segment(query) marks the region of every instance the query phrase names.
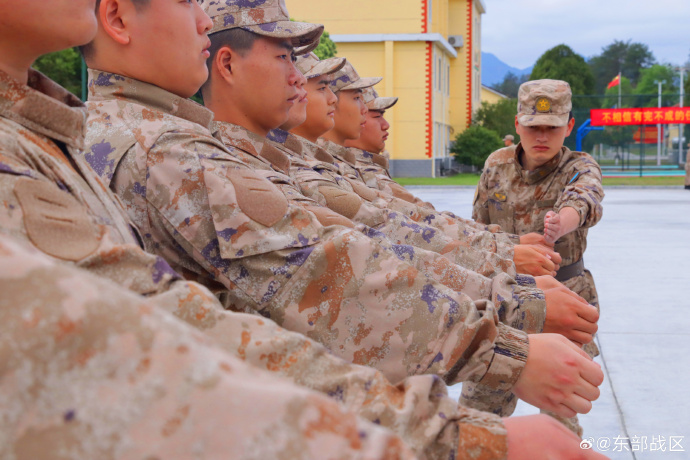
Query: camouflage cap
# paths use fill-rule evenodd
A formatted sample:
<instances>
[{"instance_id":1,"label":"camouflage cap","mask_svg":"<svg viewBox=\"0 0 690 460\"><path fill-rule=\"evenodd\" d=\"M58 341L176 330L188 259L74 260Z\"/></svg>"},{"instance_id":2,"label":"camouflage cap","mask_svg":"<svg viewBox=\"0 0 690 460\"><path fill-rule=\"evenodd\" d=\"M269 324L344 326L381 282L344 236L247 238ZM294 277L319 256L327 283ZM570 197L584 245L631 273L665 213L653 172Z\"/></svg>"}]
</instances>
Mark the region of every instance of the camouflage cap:
<instances>
[{"instance_id":1,"label":"camouflage cap","mask_svg":"<svg viewBox=\"0 0 690 460\"><path fill-rule=\"evenodd\" d=\"M518 94L518 122L524 126L539 126L544 125L561 127L567 125L572 108L571 97L572 93L569 85L566 81L545 79L525 82L520 86Z\"/></svg>"},{"instance_id":2,"label":"camouflage cap","mask_svg":"<svg viewBox=\"0 0 690 460\"><path fill-rule=\"evenodd\" d=\"M346 90L364 89L365 88L371 87L379 83L382 79L381 77L371 78L361 78L356 71L350 62L346 62L342 69L333 74L333 80L331 83L331 89L335 92Z\"/></svg>"},{"instance_id":3,"label":"camouflage cap","mask_svg":"<svg viewBox=\"0 0 690 460\"><path fill-rule=\"evenodd\" d=\"M509 141L507 140L514 141L514 136L510 134L506 135L503 139L503 141Z\"/></svg>"},{"instance_id":4,"label":"camouflage cap","mask_svg":"<svg viewBox=\"0 0 690 460\"><path fill-rule=\"evenodd\" d=\"M366 105L369 110L378 111L383 111L387 110L395 105L398 101L398 97L380 97L376 91L373 87L370 87L363 90L363 99Z\"/></svg>"},{"instance_id":5,"label":"camouflage cap","mask_svg":"<svg viewBox=\"0 0 690 460\"><path fill-rule=\"evenodd\" d=\"M323 60L320 60L316 54L311 52L298 56L295 65L307 79L316 78L325 75L329 75L342 69L346 62L346 58L335 57Z\"/></svg>"},{"instance_id":6,"label":"camouflage cap","mask_svg":"<svg viewBox=\"0 0 690 460\"><path fill-rule=\"evenodd\" d=\"M285 0L202 0L201 4L206 12L212 18L213 26L208 35L234 28L240 28L267 37L291 39L294 47L304 47L315 46L318 42L324 29L324 25L290 21L289 14L285 4Z\"/></svg>"}]
</instances>

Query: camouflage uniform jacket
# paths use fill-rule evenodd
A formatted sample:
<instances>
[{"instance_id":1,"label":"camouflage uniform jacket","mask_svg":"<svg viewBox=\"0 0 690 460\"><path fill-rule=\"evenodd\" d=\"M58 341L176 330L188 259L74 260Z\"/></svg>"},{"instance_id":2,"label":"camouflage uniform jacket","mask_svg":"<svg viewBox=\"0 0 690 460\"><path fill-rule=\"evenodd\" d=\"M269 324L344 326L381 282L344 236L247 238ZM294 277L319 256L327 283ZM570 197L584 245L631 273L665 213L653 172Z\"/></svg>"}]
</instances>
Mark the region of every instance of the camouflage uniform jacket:
<instances>
[{"instance_id":1,"label":"camouflage uniform jacket","mask_svg":"<svg viewBox=\"0 0 690 460\"><path fill-rule=\"evenodd\" d=\"M28 87L0 72L0 205L0 231L27 242L55 259L75 264L100 276L105 277L138 294L166 298L161 302L171 302L175 297L181 306L189 298L198 295L213 297L205 289L182 280L163 259L145 252L140 246L140 239L119 202L82 158L86 111L80 100L39 73L31 70Z\"/></svg>"},{"instance_id":2,"label":"camouflage uniform jacket","mask_svg":"<svg viewBox=\"0 0 690 460\"><path fill-rule=\"evenodd\" d=\"M542 292L536 288L534 279L527 275L518 277L517 284L511 277L501 276L491 280L473 270L476 266L487 272L486 254L477 255L477 251L452 240L434 229L411 222L403 215L374 207L357 194L340 188L338 181L332 181L312 169L300 155L292 151L282 144L276 144L241 127L230 123L215 122L213 132L230 149L233 154L252 166L266 171L266 177L282 189L290 202L307 203L309 210L319 212L303 199L294 200L294 185L287 181L293 179L305 194L316 199L319 205L326 207L357 223L361 214L369 218L376 215L375 228L364 227L361 231L381 245L388 248L400 258L439 282L475 300L492 300L499 308L499 316L504 324L531 333L541 332L545 315L545 301ZM290 173L290 179L284 178L285 174L273 169ZM497 274L496 270L491 270L492 276Z\"/></svg>"},{"instance_id":3,"label":"camouflage uniform jacket","mask_svg":"<svg viewBox=\"0 0 690 460\"><path fill-rule=\"evenodd\" d=\"M42 93L1 74L0 125L2 189L12 191L12 183L21 197L23 192L16 180L24 178L50 185L51 177L59 184L37 200L52 202L61 211L39 222L58 238L53 246L36 230L32 211L5 191L2 231L51 253L56 260L71 262L147 297L150 302L203 330L231 354L325 394L335 395L348 409L390 428L406 438L417 452L455 452L459 444L471 447L473 439L489 445L486 439L494 439L493 445L501 447L502 431L500 420L452 408L457 404L442 396L445 390L440 382L428 382L432 377L415 377L396 389L376 370L346 363L327 353L323 347L298 334L285 331L266 319L221 310L217 301L201 286L179 280L163 260L142 251L129 231L128 219L114 197L78 156L71 156L83 144L84 108L77 99L37 73L31 73L30 83ZM7 283L3 290L3 337L16 351L21 340L35 340L45 332L34 327L35 337L14 324L13 316L25 318L32 314L52 319L42 326L63 329L74 338L90 327L76 331L71 325L84 325L72 316L80 301L90 308L110 307L114 313L100 311L107 324L118 324L126 305L143 302L93 277L50 262L4 238L0 242L0 282ZM96 384L83 394L86 400L51 407L64 413L67 429L81 430L93 422L97 431L123 429L123 424L113 425L112 418L92 414L88 398L95 392ZM41 457L40 452L26 453L23 449L37 446L51 452L52 444L32 441L38 432L17 433L9 428L0 432L17 434L18 440L0 439L0 457L13 458L2 448L13 448L17 457ZM90 376L104 388L121 389L115 407L123 407L144 397L147 387L102 383L96 375ZM103 240L94 253L82 260L71 260L82 242L74 239L72 233L87 241L90 218ZM0 391L3 407L23 407L15 414L29 414L43 403L38 399ZM114 447L106 442L95 444L85 436L78 437L87 442L74 449L78 458L107 458ZM48 379L39 370L30 374L37 382L50 381L53 391L64 378L69 385L61 393L75 386L74 371ZM89 343L75 344L74 356L93 358ZM21 362L26 370L25 355L3 353L10 357L4 372ZM147 368L148 378L166 382L171 378L159 370ZM228 409L208 413L199 408L206 417L227 419ZM155 330L163 330L170 321L157 314ZM129 422L151 418L142 411L134 411ZM420 424L414 414L421 410L429 415L428 423ZM56 227L58 222L75 221L78 227ZM103 353L103 359L117 359L115 353ZM197 417L182 406L193 424ZM103 337L103 322L99 323L97 337ZM124 444L130 435L117 431ZM38 392L53 400L57 393ZM61 155L55 140L66 145ZM79 300L69 295L69 291L80 292ZM179 456L189 458L190 454L181 449ZM127 356L133 367L140 361ZM159 417L150 421L170 424ZM18 420L5 418L10 427ZM29 216L16 216L26 208ZM17 310L17 304L33 311ZM89 404L84 414L79 407ZM316 458L327 454L317 450ZM75 198L61 196L70 192ZM44 308L53 315L40 313ZM46 415L45 419L63 420ZM84 294L98 292L96 297ZM275 429L285 430L278 423Z\"/></svg>"},{"instance_id":4,"label":"camouflage uniform jacket","mask_svg":"<svg viewBox=\"0 0 690 460\"><path fill-rule=\"evenodd\" d=\"M417 222L423 222L442 231L451 238L461 241L468 241L471 247L495 253L502 258L512 260L514 253L513 248L519 241L515 235L502 233L499 226L488 226L469 220L461 218L450 212L439 212L431 208L415 204L416 198L403 187L396 183L392 194L384 192L383 196L388 198L387 206L396 211L405 212L407 216ZM357 180L366 185L356 168L356 156L350 150L324 139L319 139L320 146L334 157L340 160L340 165L346 165L346 169L351 168L354 173L349 172L344 176Z\"/></svg>"},{"instance_id":5,"label":"camouflage uniform jacket","mask_svg":"<svg viewBox=\"0 0 690 460\"><path fill-rule=\"evenodd\" d=\"M391 432L344 411L336 401L249 366L218 348L209 338L154 306L155 305L115 284L74 267L63 265L0 234L0 352L4 360L0 372L0 402L4 411L0 423L0 457L7 460L51 458L74 459L157 458L186 460L193 458L228 458L245 459L288 458L303 459L343 458L410 459L415 455ZM496 458L505 447L505 435L499 419L451 407L449 412L455 420L436 433L448 439L472 441L472 435L495 449ZM429 405L431 409L448 404L443 396L434 396ZM412 382L423 392L423 383L433 387L430 375L427 382ZM459 448L445 444L439 453ZM466 435L458 439L457 433L465 431Z\"/></svg>"},{"instance_id":6,"label":"camouflage uniform jacket","mask_svg":"<svg viewBox=\"0 0 690 460\"><path fill-rule=\"evenodd\" d=\"M502 325L492 302L476 302L434 281L360 233L338 225L323 227L311 212L288 202L280 190L231 154L209 131L210 111L151 85L104 72L91 71L88 132L86 157L111 184L142 231L148 250L167 256L174 267L185 268L207 282L213 277L215 287L222 286L229 306L249 312L258 311L288 329L308 335L348 361L377 367L396 382L408 375L425 373L441 375L449 383L466 380L482 381L493 387L509 389L513 385L526 361L527 339L524 333Z\"/></svg>"},{"instance_id":7,"label":"camouflage uniform jacket","mask_svg":"<svg viewBox=\"0 0 690 460\"><path fill-rule=\"evenodd\" d=\"M378 199L375 192L358 182L351 182L328 169L330 164L321 164L316 160L288 148L285 144L270 142L266 139L235 125L219 122L214 124L215 135L227 146L239 151L242 160L258 169L273 169L279 173L267 178L283 189L288 197L293 196L293 183L288 183L283 176L287 173L303 195L316 201L319 206L325 207L358 224L363 224L384 234L389 243L409 245L441 254L454 263L487 277L492 277L505 271L514 276L514 264L493 254L470 247L467 242L454 240L438 230L421 223L415 222L403 214L386 208L384 200ZM299 149L302 144L289 133L285 133L286 142L294 149ZM376 238L376 233L364 230L366 235ZM272 164L271 168L264 160ZM325 151L320 153L329 156Z\"/></svg>"},{"instance_id":8,"label":"camouflage uniform jacket","mask_svg":"<svg viewBox=\"0 0 690 460\"><path fill-rule=\"evenodd\" d=\"M517 148L505 148L492 153L487 160L478 187L473 209L473 219L486 224L498 224L506 231L520 235L532 232L543 233L545 216L548 211L558 212L565 207L573 207L580 216L579 228L556 241L555 250L564 258L561 267L570 265L580 260L585 252L588 229L601 219L603 210L601 203L604 196L601 171L594 159L586 153L570 151L567 147L563 147L560 153L549 162L533 171L525 171L518 161L523 147L519 143Z\"/></svg>"}]
</instances>

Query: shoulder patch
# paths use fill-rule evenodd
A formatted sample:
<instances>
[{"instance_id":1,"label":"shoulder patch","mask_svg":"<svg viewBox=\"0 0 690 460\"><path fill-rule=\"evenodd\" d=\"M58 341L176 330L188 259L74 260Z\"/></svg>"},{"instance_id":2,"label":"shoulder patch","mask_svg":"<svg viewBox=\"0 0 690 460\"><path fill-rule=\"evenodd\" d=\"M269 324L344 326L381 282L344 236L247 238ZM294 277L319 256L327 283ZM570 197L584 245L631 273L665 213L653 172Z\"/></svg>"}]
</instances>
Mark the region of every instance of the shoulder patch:
<instances>
[{"instance_id":1,"label":"shoulder patch","mask_svg":"<svg viewBox=\"0 0 690 460\"><path fill-rule=\"evenodd\" d=\"M323 226L340 225L350 228L354 228L355 227L353 222L345 217L336 213L333 211L325 207L315 206L305 206L305 210L306 209L314 214L318 220Z\"/></svg>"},{"instance_id":2,"label":"shoulder patch","mask_svg":"<svg viewBox=\"0 0 690 460\"><path fill-rule=\"evenodd\" d=\"M47 254L63 260L74 261L79 261L96 251L100 243L100 237L98 228L87 213L85 208L70 194L61 190L54 184L37 180L25 178L21 178L15 183L14 192L24 214L24 223L28 237L36 247Z\"/></svg>"},{"instance_id":3,"label":"shoulder patch","mask_svg":"<svg viewBox=\"0 0 690 460\"><path fill-rule=\"evenodd\" d=\"M499 201L504 202L505 202L507 198L506 194L504 194L500 192L496 192L493 194L493 198Z\"/></svg>"},{"instance_id":4,"label":"shoulder patch","mask_svg":"<svg viewBox=\"0 0 690 460\"><path fill-rule=\"evenodd\" d=\"M372 189L361 183L350 178L345 178L350 184L355 192L361 197L368 201L374 201L378 196L375 190Z\"/></svg>"},{"instance_id":5,"label":"shoulder patch","mask_svg":"<svg viewBox=\"0 0 690 460\"><path fill-rule=\"evenodd\" d=\"M273 184L260 176L253 171L248 169L229 169L226 174L234 187L239 207L249 218L265 226L270 227L282 219L288 211L288 201L281 191Z\"/></svg>"},{"instance_id":6,"label":"shoulder patch","mask_svg":"<svg viewBox=\"0 0 690 460\"><path fill-rule=\"evenodd\" d=\"M289 176L290 166L290 160L288 156L277 148L267 143L263 147L259 155L261 157L270 162L272 166L273 166L281 172Z\"/></svg>"},{"instance_id":7,"label":"shoulder patch","mask_svg":"<svg viewBox=\"0 0 690 460\"><path fill-rule=\"evenodd\" d=\"M361 207L363 199L356 194L330 186L322 186L317 189L325 198L328 208L350 219L354 218Z\"/></svg>"}]
</instances>

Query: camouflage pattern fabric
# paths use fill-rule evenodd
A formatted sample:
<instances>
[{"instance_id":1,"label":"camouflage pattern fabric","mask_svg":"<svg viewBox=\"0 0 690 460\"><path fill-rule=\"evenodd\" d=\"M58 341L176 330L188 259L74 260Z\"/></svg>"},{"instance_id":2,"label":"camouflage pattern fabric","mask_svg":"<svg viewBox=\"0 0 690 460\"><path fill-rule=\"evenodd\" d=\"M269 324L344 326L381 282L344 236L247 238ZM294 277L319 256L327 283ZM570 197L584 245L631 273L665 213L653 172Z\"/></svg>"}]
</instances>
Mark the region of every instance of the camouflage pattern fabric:
<instances>
[{"instance_id":1,"label":"camouflage pattern fabric","mask_svg":"<svg viewBox=\"0 0 690 460\"><path fill-rule=\"evenodd\" d=\"M439 212L416 203L420 201L404 188L396 183L392 194L384 192L382 196L387 199L387 205L392 209L404 213L413 220L417 222L423 221L424 223L440 230L450 237L460 241L467 241L473 247L495 253L500 257L512 260L514 253L513 249L514 245L519 243L517 236L501 232L501 228L496 225L489 226L459 217L450 212ZM323 139L319 139L319 145L339 161L342 175L366 185L359 172L356 168L356 155L344 147ZM313 148L308 148L304 151L309 153Z\"/></svg>"},{"instance_id":2,"label":"camouflage pattern fabric","mask_svg":"<svg viewBox=\"0 0 690 460\"><path fill-rule=\"evenodd\" d=\"M512 261L499 258L495 254L473 248L465 241L457 241L423 222L416 222L399 212L392 211L386 207L386 202L369 189L361 190L361 184L351 182L329 169L329 164L320 165L318 160L307 157L290 149L283 143L271 142L268 146L266 139L235 125L217 122L213 129L218 138L246 163L258 169L274 170L278 173L266 176L280 188L289 187L285 194L291 196L298 192L315 201L316 205L326 207L357 224L362 224L384 234L389 243L409 245L441 254L453 263L490 278L504 271L514 276L515 270ZM302 144L292 135L285 132L286 144L298 150ZM365 231L368 236L377 238L377 232ZM284 178L285 173L289 174L291 182Z\"/></svg>"},{"instance_id":3,"label":"camouflage pattern fabric","mask_svg":"<svg viewBox=\"0 0 690 460\"><path fill-rule=\"evenodd\" d=\"M170 459L215 458L259 459L284 457L304 459L343 458L416 458L400 439L387 430L344 411L336 401L249 366L219 349L199 332L159 310L155 305L101 278L72 267L60 264L1 235L0 244L0 350L4 361L0 374L0 399L4 414L0 422L0 457L6 459L163 458ZM500 421L456 410L466 420L483 419L467 427L502 449ZM464 424L456 423L445 436L452 437Z\"/></svg>"},{"instance_id":4,"label":"camouflage pattern fabric","mask_svg":"<svg viewBox=\"0 0 690 460\"><path fill-rule=\"evenodd\" d=\"M517 120L523 126L548 126L563 127L567 125L569 120L569 115L572 110L572 104L571 99L572 93L569 83L561 80L542 79L528 81L520 85L518 93L518 107Z\"/></svg>"},{"instance_id":5,"label":"camouflage pattern fabric","mask_svg":"<svg viewBox=\"0 0 690 460\"><path fill-rule=\"evenodd\" d=\"M95 274L110 279L133 292L151 297L165 294L167 298L175 296L181 302L196 292L195 287L184 281L170 267L164 259L145 252L139 245L140 237L119 202L94 173L78 152L83 148L86 113L83 104L70 93L37 72L30 71L29 86L21 84L4 73L0 73L0 205L0 230L16 239L25 241L55 259L70 262Z\"/></svg>"},{"instance_id":6,"label":"camouflage pattern fabric","mask_svg":"<svg viewBox=\"0 0 690 460\"><path fill-rule=\"evenodd\" d=\"M341 189L336 182L330 182L314 171L296 155L284 147L281 151L274 152L268 140L236 125L217 122L214 126L215 136L231 149L231 153L256 168L267 171L264 176L284 191L289 202L310 205L290 181L296 176L294 180L302 189L313 188L314 182L318 182L318 193L310 195L318 201L317 205L330 208L327 197L322 204L319 195L331 196L331 204L336 212L356 222L363 206L366 210L362 214L368 218L376 214L377 224L375 228L365 227L360 231L400 258L442 284L475 300L492 300L499 308L499 316L504 324L529 333L541 332L545 318L545 302L542 291L536 288L534 280L531 276L520 276L517 283L507 275L498 276L493 270L494 280L480 275L463 265L462 260L466 259L471 266L486 265L484 254L477 255L468 251L456 252L455 248L464 247L451 240L437 241L435 229L429 228L419 231L419 226L396 213L385 214L377 213L380 209L374 207L366 208L369 203L362 203L359 195ZM412 228L412 241L405 240L405 245L392 244L388 234L400 234L400 229L395 227ZM354 200L355 206L359 206L357 213L347 213L347 207L341 204L333 205L333 201L343 202L347 199ZM292 173L289 179L275 169L287 168ZM272 159L276 166L271 166L270 162L262 162L268 158ZM421 239L416 238L416 234L427 235ZM306 187L301 186L305 183L311 184ZM387 219L391 214L395 216L391 219Z\"/></svg>"},{"instance_id":7,"label":"camouflage pattern fabric","mask_svg":"<svg viewBox=\"0 0 690 460\"><path fill-rule=\"evenodd\" d=\"M493 152L487 160L478 187L473 209L473 219L486 224L498 224L507 231L520 235L533 232L543 233L545 214L551 210L558 212L566 206L574 208L580 216L580 227L559 239L554 248L563 257L562 268L582 259L586 248L588 228L594 225L601 219L603 210L601 203L604 197L600 167L591 156L582 152L573 152L564 146L560 153L549 162L533 171L525 171L518 160L523 147L519 144ZM516 402L514 396L479 385L465 384L463 388L462 404L504 416L512 415ZM581 296L591 304L599 308L598 297L591 273L585 269L582 273L562 282L565 286ZM580 437L583 433L576 417L569 419L556 417ZM593 342L583 348L592 356L598 355L597 345Z\"/></svg>"},{"instance_id":8,"label":"camouflage pattern fabric","mask_svg":"<svg viewBox=\"0 0 690 460\"><path fill-rule=\"evenodd\" d=\"M473 219L485 224L499 224L505 231L521 235L534 232L543 234L544 217L548 211L558 212L565 207L573 207L580 215L580 227L559 239L554 246L563 259L561 267L570 265L582 259L587 246L588 228L596 224L601 218L603 210L601 203L604 197L601 171L595 160L584 152L573 152L564 146L559 154L546 164L533 171L524 171L518 160L523 148L519 143L517 148L504 148L495 152L488 158L478 187L473 209ZM562 283L598 308L598 298L590 271L586 270L581 274Z\"/></svg>"},{"instance_id":9,"label":"camouflage pattern fabric","mask_svg":"<svg viewBox=\"0 0 690 460\"><path fill-rule=\"evenodd\" d=\"M223 310L218 302L204 287L181 280L162 260L142 251L130 233L127 217L117 204L108 218L97 214L116 199L74 153L83 143L84 108L78 100L36 72L31 74L31 84L45 94L1 74L0 131L2 186L7 190L17 177L50 185L51 177L58 183L45 198L59 206L67 202L54 217L64 221L84 213L78 223L89 229L89 217L107 243L101 243L94 255L81 260L66 260L55 255L52 259L81 266L93 274L78 272L18 245L7 236L0 236L0 278L5 294L0 301L4 315L3 347L12 346L3 377L17 371L12 366L23 362L24 377L58 384L69 378L71 386L38 393L53 398L77 386L85 391L85 399L51 409L61 413L55 420L61 439L68 443L74 458L111 458L126 450L127 437L99 444L82 433L90 426L99 432L124 429L131 420L116 425L112 417L94 418L109 410L99 402L99 412L89 398L98 391L118 391L119 380L101 382L102 375L92 373L82 382L73 370L60 377L59 370L44 379L45 369L26 374L25 355L15 353L22 340L36 341L48 328L61 328L61 337L70 336L70 353L83 361L94 357L87 344L74 342L91 327L74 316L77 312L98 309L98 337L105 331L116 331L131 305L133 315L138 312L158 330L164 330L172 320L153 310L167 311L202 331L228 354L338 400L346 408L403 436L416 452L436 459L458 454L459 445L476 452L505 450L504 430L498 418L460 408L447 397L444 385L435 376L412 377L396 388L372 368L353 365L332 356L325 348L301 335L286 331L265 318ZM54 425L46 424L0 442L1 458L39 458L56 449L48 434ZM46 246L46 240L32 241L31 213L23 218L7 213L24 209L6 192L2 231L46 251L60 246ZM198 408L196 412L182 406L179 420L160 415L171 428L160 444L165 447L174 442L166 438L190 428L172 430L176 425L193 423L198 411L214 420L228 421L228 410ZM150 358L119 360L123 355L107 350L88 362L90 366L108 358L110 367L124 374L140 363L151 363ZM18 413L33 413L30 407L41 407L41 399L18 397L6 387L0 391L4 407L23 407ZM125 385L116 393L118 409L146 397L142 385ZM32 316L52 319L43 329L14 328L15 320ZM72 235L59 227L49 227L63 247L80 249ZM168 381L166 373L137 366L137 379ZM303 439L299 448L317 458L327 455L327 450L308 450ZM282 433L287 430L271 415L272 428ZM125 293L123 287L147 296L147 301ZM209 433L199 433L201 445L210 445ZM278 382L269 383L283 388L282 399L293 392ZM181 458L191 458L184 448L176 454ZM56 141L68 144L61 155ZM419 412L427 414L426 422L419 424ZM145 410L136 410L133 415L148 417ZM70 190L74 201L59 195ZM9 426L18 423L16 418L3 420ZM366 447L369 437L362 445L361 451L375 451ZM114 280L120 287L108 284L103 278ZM190 400L202 405L202 398L194 397ZM279 411L284 401L280 399L274 410ZM302 433L291 433L297 443ZM83 443L75 442L74 429ZM83 166L78 171L67 164ZM204 450L212 458L214 449ZM172 359L184 359L174 352ZM117 228L127 229L121 236ZM168 452L165 458L177 458ZM242 390L234 387L232 395ZM271 452L259 451L271 457Z\"/></svg>"},{"instance_id":10,"label":"camouflage pattern fabric","mask_svg":"<svg viewBox=\"0 0 690 460\"><path fill-rule=\"evenodd\" d=\"M221 287L227 305L237 310L264 314L283 326L317 340L348 361L377 367L394 383L411 374L439 374L449 383L473 379L497 388L511 389L526 361L527 338L524 333L500 324L495 305L487 301L476 302L434 281L364 235L339 225L322 226L313 213L289 202L281 190L231 154L209 131L211 116L205 108L154 86L112 74L91 70L89 89L89 113L86 158L124 201L149 250L165 256L174 268L186 271L215 288Z\"/></svg>"}]
</instances>

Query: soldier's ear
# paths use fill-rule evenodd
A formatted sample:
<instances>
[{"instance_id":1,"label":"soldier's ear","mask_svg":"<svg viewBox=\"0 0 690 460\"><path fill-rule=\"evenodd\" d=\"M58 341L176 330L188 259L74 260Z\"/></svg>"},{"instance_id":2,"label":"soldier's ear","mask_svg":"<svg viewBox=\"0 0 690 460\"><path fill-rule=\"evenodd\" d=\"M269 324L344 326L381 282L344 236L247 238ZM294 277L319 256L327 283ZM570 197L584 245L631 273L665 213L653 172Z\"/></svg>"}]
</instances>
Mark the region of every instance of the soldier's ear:
<instances>
[{"instance_id":1,"label":"soldier's ear","mask_svg":"<svg viewBox=\"0 0 690 460\"><path fill-rule=\"evenodd\" d=\"M573 118L571 118L568 123L567 126L567 132L566 137L570 135L575 125L575 119Z\"/></svg>"},{"instance_id":2,"label":"soldier's ear","mask_svg":"<svg viewBox=\"0 0 690 460\"><path fill-rule=\"evenodd\" d=\"M213 70L219 74L222 79L228 83L231 83L234 78L233 68L237 61L237 56L235 52L227 46L222 46L215 55L213 61Z\"/></svg>"},{"instance_id":3,"label":"soldier's ear","mask_svg":"<svg viewBox=\"0 0 690 460\"><path fill-rule=\"evenodd\" d=\"M119 44L126 45L130 43L131 39L130 32L127 26L133 14L137 14L134 5L130 2L119 0L101 0L97 13L99 24L103 31L113 40Z\"/></svg>"}]
</instances>

